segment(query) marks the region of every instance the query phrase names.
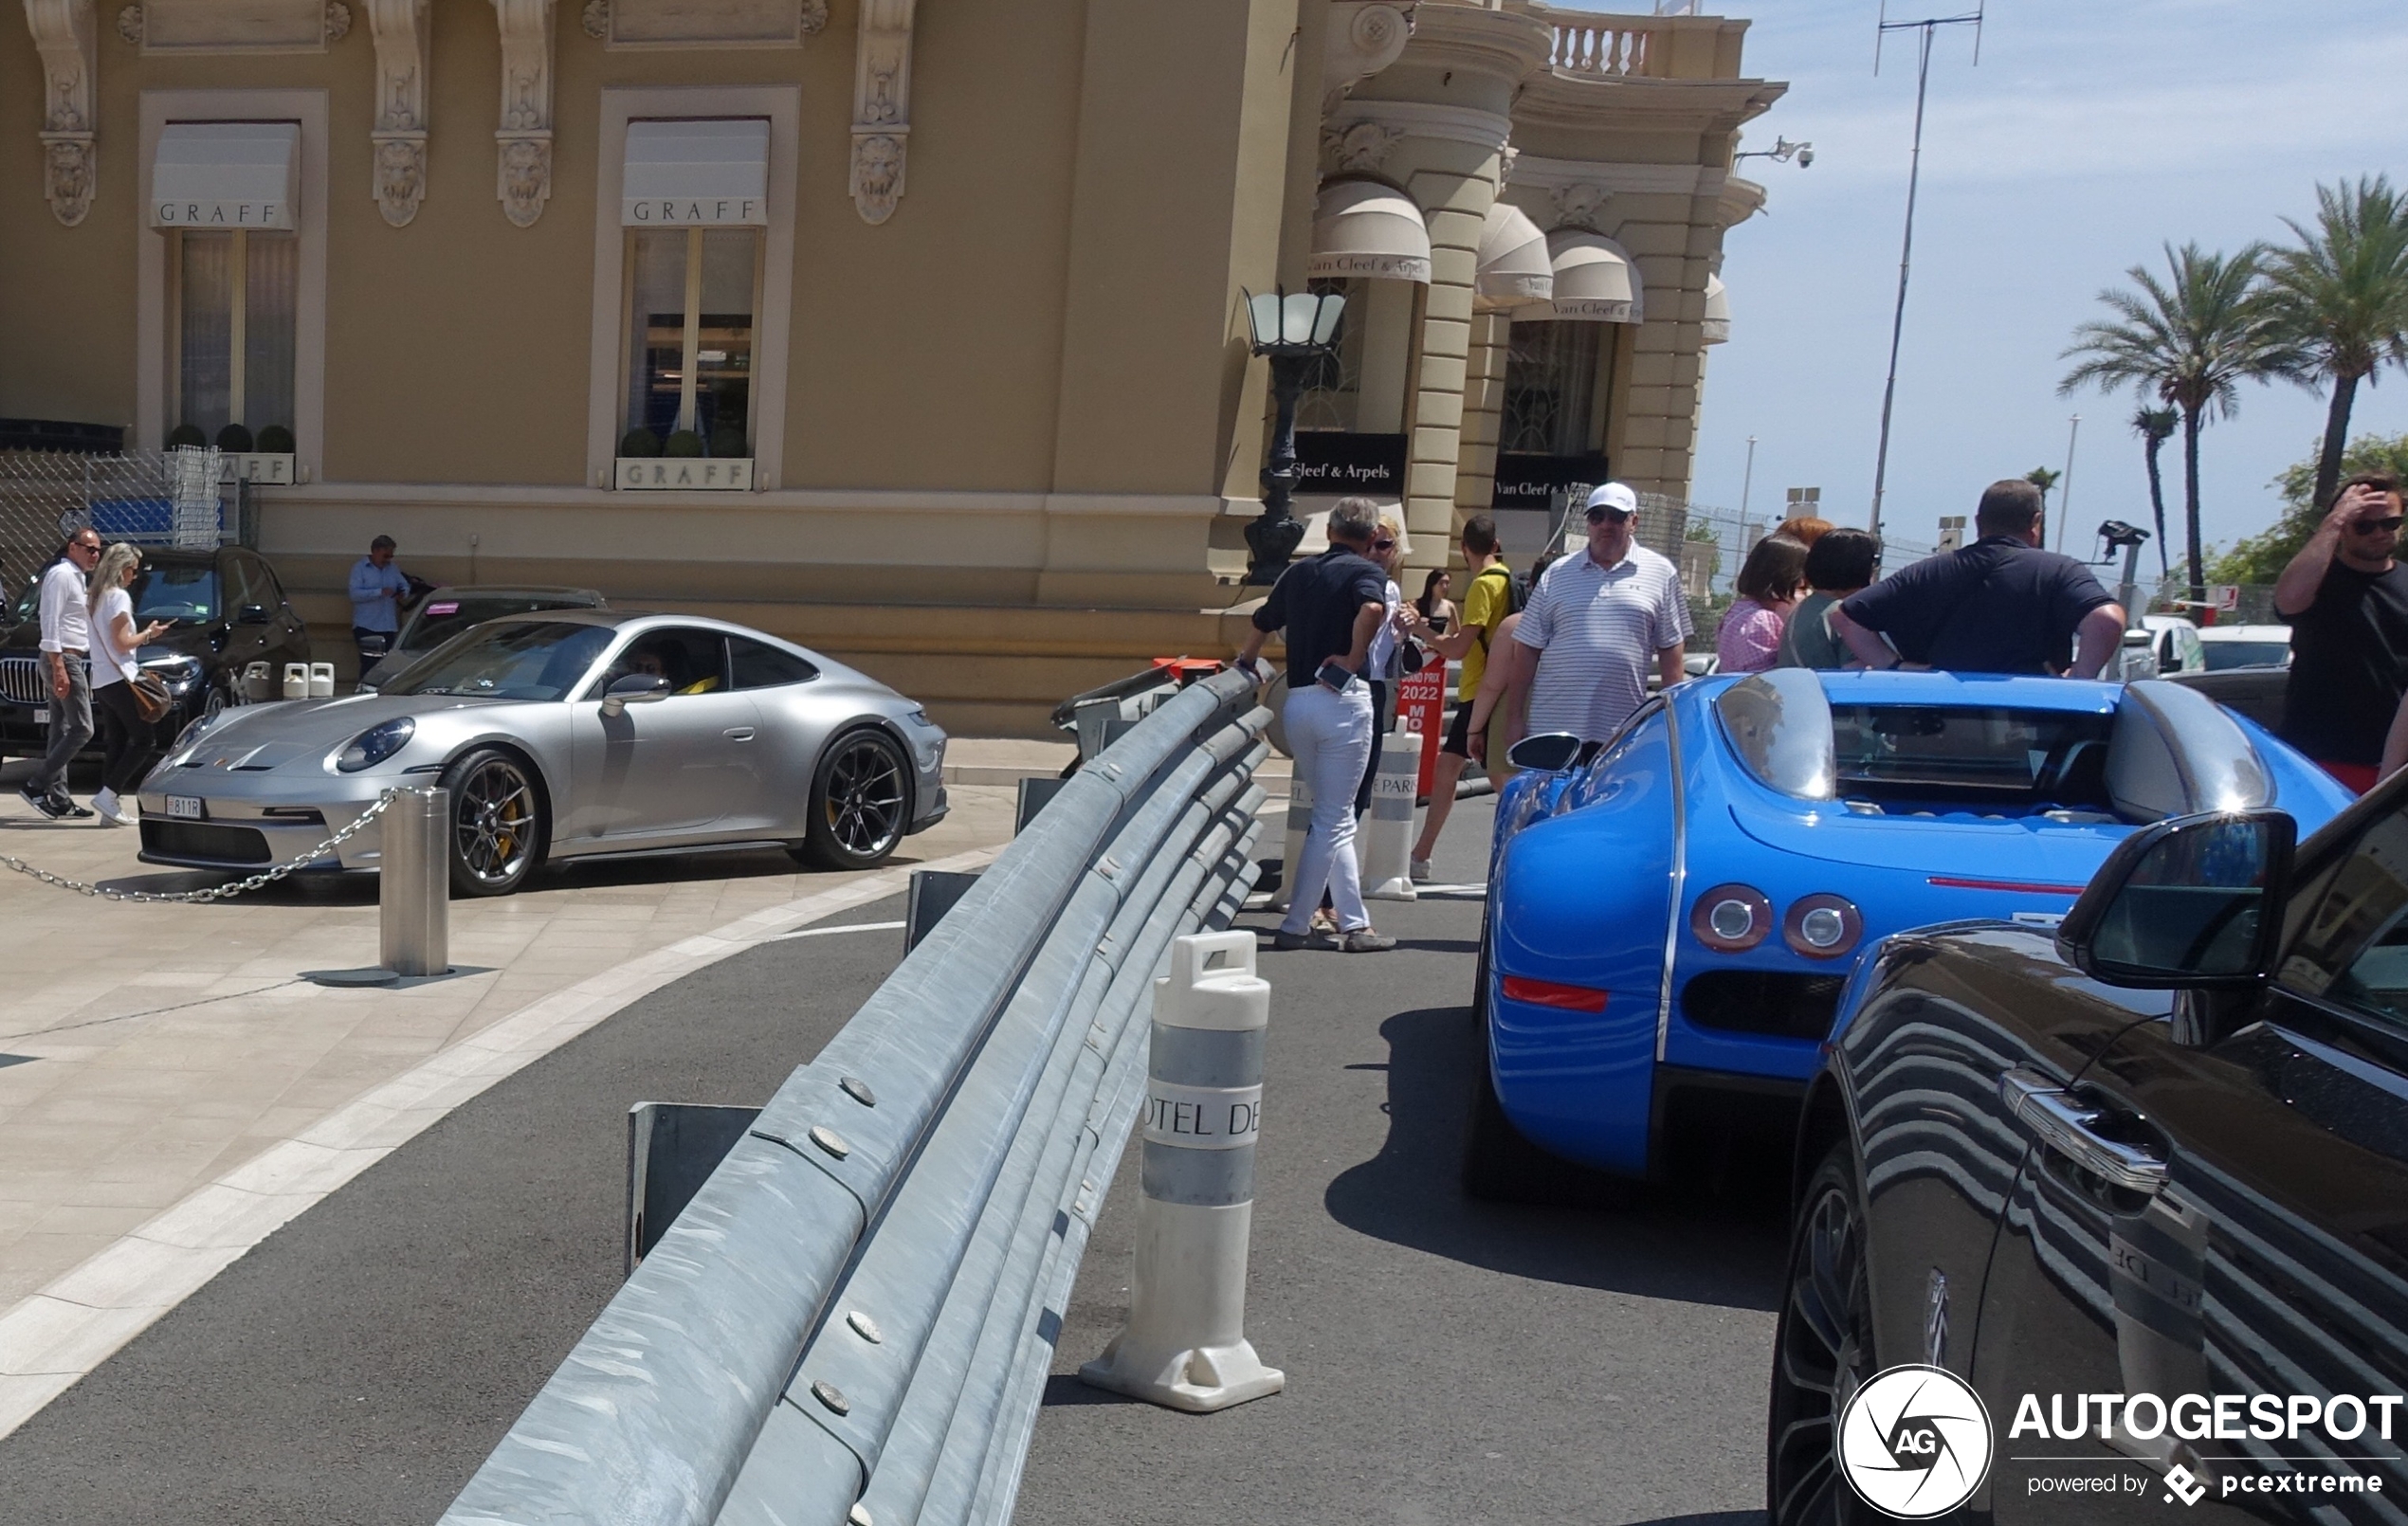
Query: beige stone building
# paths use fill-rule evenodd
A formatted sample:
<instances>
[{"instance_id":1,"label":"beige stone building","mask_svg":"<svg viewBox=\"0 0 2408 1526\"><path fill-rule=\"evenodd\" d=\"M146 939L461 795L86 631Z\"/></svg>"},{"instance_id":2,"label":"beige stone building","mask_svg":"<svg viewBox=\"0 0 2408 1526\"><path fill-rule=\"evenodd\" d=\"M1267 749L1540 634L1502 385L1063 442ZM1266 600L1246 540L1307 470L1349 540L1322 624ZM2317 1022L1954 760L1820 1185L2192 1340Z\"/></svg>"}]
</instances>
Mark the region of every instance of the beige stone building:
<instances>
[{"instance_id":1,"label":"beige stone building","mask_svg":"<svg viewBox=\"0 0 2408 1526\"><path fill-rule=\"evenodd\" d=\"M28 26L0 39L1 418L122 427L128 450L200 437L244 451L260 541L332 652L346 647L342 572L378 532L425 577L593 585L619 602L713 611L808 642L905 687L958 731L1030 732L1052 701L1161 653L1217 650L1232 638L1268 431L1265 364L1250 355L1243 294L1279 287L1343 293L1344 324L1301 405L1302 513L1346 482L1401 502L1418 564L1435 564L1462 516L1494 506L1531 518L1550 486L1610 473L1644 490L1686 495L1706 350L1728 321L1717 274L1724 237L1763 196L1729 172L1738 129L1781 93L1742 68L1743 22L1430 0L1228 0L1176 6L1047 0L930 8L900 0L25 0Z\"/></svg>"}]
</instances>

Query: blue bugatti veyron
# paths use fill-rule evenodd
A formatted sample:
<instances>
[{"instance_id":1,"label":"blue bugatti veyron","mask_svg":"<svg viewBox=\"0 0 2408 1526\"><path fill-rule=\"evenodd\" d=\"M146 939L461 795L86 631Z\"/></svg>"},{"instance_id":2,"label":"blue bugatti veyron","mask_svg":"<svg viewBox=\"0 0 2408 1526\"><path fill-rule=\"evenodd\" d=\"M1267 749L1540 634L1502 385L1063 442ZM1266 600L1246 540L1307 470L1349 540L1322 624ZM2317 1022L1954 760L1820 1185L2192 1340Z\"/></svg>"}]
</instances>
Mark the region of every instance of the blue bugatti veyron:
<instances>
[{"instance_id":1,"label":"blue bugatti veyron","mask_svg":"<svg viewBox=\"0 0 2408 1526\"><path fill-rule=\"evenodd\" d=\"M1487 1084L1476 1092L1464 1178L1475 1195L1526 1197L1529 1178L1562 1160L1631 1181L1661 1174L1688 1120L1764 1119L1777 1138L1833 1021L1843 983L1859 952L1888 933L1973 917L2055 922L2121 838L2148 821L2204 810L2272 806L2291 812L2305 837L2353 797L2302 754L2195 691L2157 680L2120 684L2033 677L1780 670L1689 681L1653 699L1585 760L1571 737L1526 737L1513 756L1525 769L1500 793L1476 1003L1486 1035Z\"/></svg>"}]
</instances>

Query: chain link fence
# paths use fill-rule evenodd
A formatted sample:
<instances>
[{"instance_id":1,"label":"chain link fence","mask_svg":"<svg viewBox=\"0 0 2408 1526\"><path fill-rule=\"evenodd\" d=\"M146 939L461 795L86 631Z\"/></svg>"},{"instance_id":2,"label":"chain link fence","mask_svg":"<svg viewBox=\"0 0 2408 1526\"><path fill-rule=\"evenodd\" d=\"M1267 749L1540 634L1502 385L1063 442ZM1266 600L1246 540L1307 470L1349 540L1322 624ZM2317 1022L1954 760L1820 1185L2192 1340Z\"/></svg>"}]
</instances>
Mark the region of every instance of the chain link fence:
<instances>
[{"instance_id":1,"label":"chain link fence","mask_svg":"<svg viewBox=\"0 0 2408 1526\"><path fill-rule=\"evenodd\" d=\"M51 560L69 533L89 525L108 540L201 550L242 536L243 484L227 480L227 458L215 448L182 448L171 451L92 454L39 450L0 450L0 598L11 599Z\"/></svg>"}]
</instances>

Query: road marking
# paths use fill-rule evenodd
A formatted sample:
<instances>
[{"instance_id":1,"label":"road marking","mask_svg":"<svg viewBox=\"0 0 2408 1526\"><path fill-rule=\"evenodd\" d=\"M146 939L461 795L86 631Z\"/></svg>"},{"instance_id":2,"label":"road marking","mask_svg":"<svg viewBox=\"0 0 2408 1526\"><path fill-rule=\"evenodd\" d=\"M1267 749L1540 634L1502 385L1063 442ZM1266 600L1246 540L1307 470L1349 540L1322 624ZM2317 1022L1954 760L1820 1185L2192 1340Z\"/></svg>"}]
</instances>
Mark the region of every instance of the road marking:
<instances>
[{"instance_id":1,"label":"road marking","mask_svg":"<svg viewBox=\"0 0 2408 1526\"><path fill-rule=\"evenodd\" d=\"M848 910L905 892L913 868L956 872L983 868L1001 852L1000 845L918 865L886 870L739 918L721 928L630 960L546 996L359 1096L300 1133L195 1190L0 1315L0 1438L8 1435L262 1241L463 1104L641 998L703 967ZM892 922L818 929L823 934L900 928Z\"/></svg>"},{"instance_id":2,"label":"road marking","mask_svg":"<svg viewBox=\"0 0 2408 1526\"><path fill-rule=\"evenodd\" d=\"M834 927L815 927L775 936L767 941L783 941L861 932L899 930L908 926L904 920L893 920L842 925Z\"/></svg>"}]
</instances>

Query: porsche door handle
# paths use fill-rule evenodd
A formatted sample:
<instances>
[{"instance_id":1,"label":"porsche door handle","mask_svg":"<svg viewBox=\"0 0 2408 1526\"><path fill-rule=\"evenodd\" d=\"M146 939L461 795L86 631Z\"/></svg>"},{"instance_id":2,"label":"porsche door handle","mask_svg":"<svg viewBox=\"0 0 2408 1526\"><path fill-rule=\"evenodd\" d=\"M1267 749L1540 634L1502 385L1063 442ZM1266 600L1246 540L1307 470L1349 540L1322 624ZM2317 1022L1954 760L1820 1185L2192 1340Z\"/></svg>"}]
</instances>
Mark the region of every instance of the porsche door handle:
<instances>
[{"instance_id":1,"label":"porsche door handle","mask_svg":"<svg viewBox=\"0 0 2408 1526\"><path fill-rule=\"evenodd\" d=\"M2166 1162L2145 1149L2107 1137L2095 1130L2104 1110L2078 1102L2067 1091L2037 1073L2019 1066L2001 1075L1998 1093L2010 1115L2031 1130L2044 1145L2114 1186L2149 1196L2162 1190L2167 1178Z\"/></svg>"},{"instance_id":2,"label":"porsche door handle","mask_svg":"<svg viewBox=\"0 0 2408 1526\"><path fill-rule=\"evenodd\" d=\"M748 726L727 728L723 734L729 738L740 742L752 740L755 736L755 728Z\"/></svg>"}]
</instances>

